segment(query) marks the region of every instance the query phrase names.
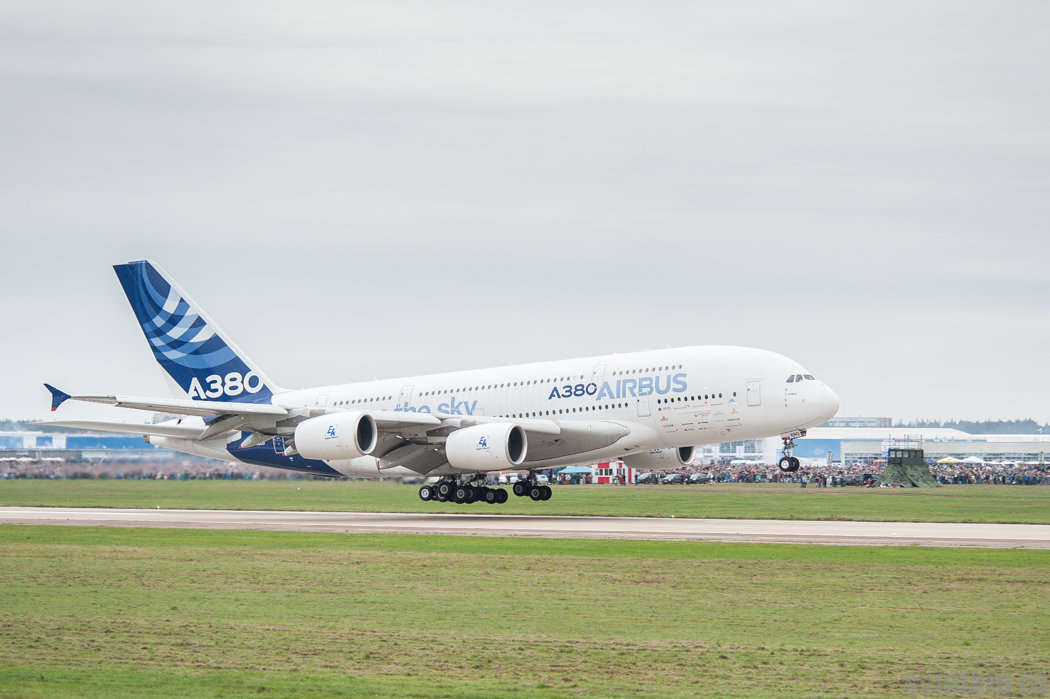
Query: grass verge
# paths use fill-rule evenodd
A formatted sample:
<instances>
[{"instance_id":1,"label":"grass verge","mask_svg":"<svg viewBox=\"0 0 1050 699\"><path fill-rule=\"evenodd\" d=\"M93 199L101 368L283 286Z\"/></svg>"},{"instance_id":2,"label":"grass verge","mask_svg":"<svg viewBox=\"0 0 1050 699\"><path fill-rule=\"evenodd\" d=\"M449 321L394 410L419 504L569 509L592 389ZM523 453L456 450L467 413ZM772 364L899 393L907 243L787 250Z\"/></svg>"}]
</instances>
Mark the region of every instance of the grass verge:
<instances>
[{"instance_id":1,"label":"grass verge","mask_svg":"<svg viewBox=\"0 0 1050 699\"><path fill-rule=\"evenodd\" d=\"M124 507L147 508L397 512L497 512L509 514L577 515L888 521L1008 523L1050 524L1050 488L1037 486L950 486L934 489L801 488L785 484L727 484L696 486L558 486L551 501L537 502L512 496L505 505L435 503L419 501L416 487L392 482L346 481L224 481L0 480L0 506Z\"/></svg>"},{"instance_id":2,"label":"grass verge","mask_svg":"<svg viewBox=\"0 0 1050 699\"><path fill-rule=\"evenodd\" d=\"M514 539L313 533L0 526L0 696L222 695L531 696L706 696L901 695L914 677L948 672L1044 673L1048 657L1043 629L1050 601L1050 554L1041 551Z\"/></svg>"}]
</instances>

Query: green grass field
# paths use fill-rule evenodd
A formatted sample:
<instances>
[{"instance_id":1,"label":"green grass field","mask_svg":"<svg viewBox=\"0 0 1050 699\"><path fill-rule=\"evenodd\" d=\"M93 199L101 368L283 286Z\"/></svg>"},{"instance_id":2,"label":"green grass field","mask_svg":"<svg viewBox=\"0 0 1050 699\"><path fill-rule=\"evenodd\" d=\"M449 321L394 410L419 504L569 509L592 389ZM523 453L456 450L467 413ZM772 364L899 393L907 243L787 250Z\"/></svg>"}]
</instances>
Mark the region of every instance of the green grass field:
<instances>
[{"instance_id":1,"label":"green grass field","mask_svg":"<svg viewBox=\"0 0 1050 699\"><path fill-rule=\"evenodd\" d=\"M370 696L901 696L914 688L913 680L946 672L1043 676L1050 661L1045 625L1050 611L1050 553L1040 551L518 539L308 533L0 526L0 695Z\"/></svg>"},{"instance_id":2,"label":"green grass field","mask_svg":"<svg viewBox=\"0 0 1050 699\"><path fill-rule=\"evenodd\" d=\"M933 489L802 488L786 484L728 484L693 486L556 486L551 501L537 502L512 496L505 505L425 503L417 499L417 487L389 482L349 481L220 481L0 480L0 506L146 507L151 508L422 512L496 512L512 514L707 517L715 518L808 519L831 520L1050 523L1050 488L1037 486L949 486Z\"/></svg>"}]
</instances>

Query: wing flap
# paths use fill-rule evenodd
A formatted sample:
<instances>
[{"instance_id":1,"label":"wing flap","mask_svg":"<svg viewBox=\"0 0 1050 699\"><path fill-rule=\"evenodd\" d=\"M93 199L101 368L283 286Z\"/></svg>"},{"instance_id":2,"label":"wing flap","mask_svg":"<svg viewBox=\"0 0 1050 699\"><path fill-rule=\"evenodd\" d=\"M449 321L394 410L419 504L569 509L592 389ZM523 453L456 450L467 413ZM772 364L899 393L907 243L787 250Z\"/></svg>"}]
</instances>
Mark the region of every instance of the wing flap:
<instances>
[{"instance_id":1,"label":"wing flap","mask_svg":"<svg viewBox=\"0 0 1050 699\"><path fill-rule=\"evenodd\" d=\"M426 413L395 411L367 411L374 419L378 428L382 431L392 431L400 428L421 426L436 427L442 425L442 420L432 414Z\"/></svg>"},{"instance_id":2,"label":"wing flap","mask_svg":"<svg viewBox=\"0 0 1050 699\"><path fill-rule=\"evenodd\" d=\"M608 447L630 434L631 430L627 426L611 421L581 422L570 421L559 422L560 430L556 435L546 432L534 432L525 427L529 439L528 452L523 466L528 466L530 462L542 461L562 458L578 454L584 454Z\"/></svg>"}]
</instances>

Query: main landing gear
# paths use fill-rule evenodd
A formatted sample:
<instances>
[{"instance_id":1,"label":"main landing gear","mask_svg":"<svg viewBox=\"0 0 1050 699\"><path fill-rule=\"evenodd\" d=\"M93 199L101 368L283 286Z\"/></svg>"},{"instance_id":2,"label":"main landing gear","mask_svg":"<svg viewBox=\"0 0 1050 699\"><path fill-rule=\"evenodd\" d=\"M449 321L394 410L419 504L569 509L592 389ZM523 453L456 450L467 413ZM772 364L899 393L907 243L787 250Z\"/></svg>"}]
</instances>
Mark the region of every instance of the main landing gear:
<instances>
[{"instance_id":1,"label":"main landing gear","mask_svg":"<svg viewBox=\"0 0 1050 699\"><path fill-rule=\"evenodd\" d=\"M800 465L799 459L791 455L791 451L796 445L794 441L794 437L804 436L805 432L796 432L782 437L783 443L783 455L777 464L782 472L798 472Z\"/></svg>"},{"instance_id":2,"label":"main landing gear","mask_svg":"<svg viewBox=\"0 0 1050 699\"><path fill-rule=\"evenodd\" d=\"M519 480L514 484L512 489L515 495L521 497L528 495L534 501L542 501L549 500L553 494L550 486L537 484L531 474L527 480Z\"/></svg>"},{"instance_id":3,"label":"main landing gear","mask_svg":"<svg viewBox=\"0 0 1050 699\"><path fill-rule=\"evenodd\" d=\"M490 504L501 504L506 502L509 497L506 490L498 488L491 488L481 485L472 485L471 481L461 484L454 478L444 478L436 484L424 484L419 490L420 500L427 501L433 500L443 502L448 501L458 503L471 503L480 501Z\"/></svg>"}]
</instances>

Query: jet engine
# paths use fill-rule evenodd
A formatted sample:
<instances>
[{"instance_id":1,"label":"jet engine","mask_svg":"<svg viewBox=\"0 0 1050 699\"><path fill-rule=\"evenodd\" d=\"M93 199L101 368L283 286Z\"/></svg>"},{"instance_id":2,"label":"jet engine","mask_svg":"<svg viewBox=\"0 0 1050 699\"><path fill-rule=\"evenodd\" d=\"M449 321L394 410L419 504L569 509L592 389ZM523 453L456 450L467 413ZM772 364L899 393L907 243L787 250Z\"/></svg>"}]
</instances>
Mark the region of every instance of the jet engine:
<instances>
[{"instance_id":1,"label":"jet engine","mask_svg":"<svg viewBox=\"0 0 1050 699\"><path fill-rule=\"evenodd\" d=\"M635 469L658 470L677 468L689 464L694 457L695 447L691 446L665 450L657 450L621 457L624 464Z\"/></svg>"},{"instance_id":2,"label":"jet engine","mask_svg":"<svg viewBox=\"0 0 1050 699\"><path fill-rule=\"evenodd\" d=\"M479 472L512 469L518 466L524 461L527 451L527 439L524 429L517 425L506 423L491 423L460 429L448 435L445 447L446 457L449 464L456 469L468 472Z\"/></svg>"},{"instance_id":3,"label":"jet engine","mask_svg":"<svg viewBox=\"0 0 1050 699\"><path fill-rule=\"evenodd\" d=\"M370 414L358 412L339 412L308 419L297 425L294 432L294 445L299 454L305 458L330 460L351 459L367 455L376 447L378 432L375 420Z\"/></svg>"}]
</instances>

